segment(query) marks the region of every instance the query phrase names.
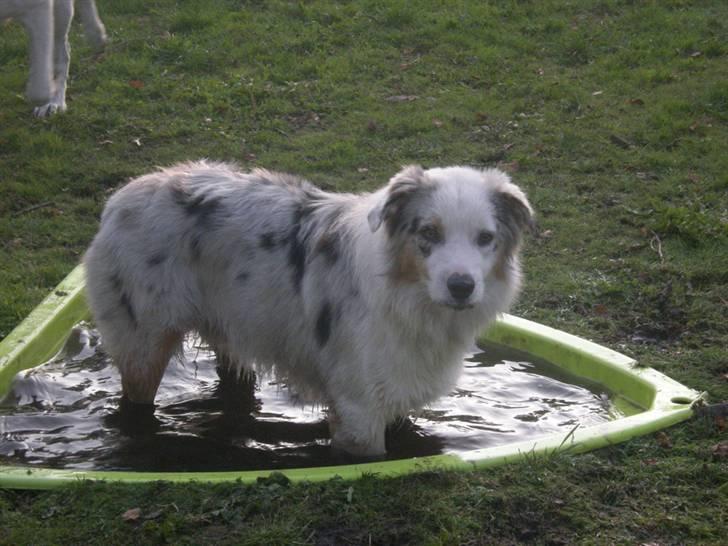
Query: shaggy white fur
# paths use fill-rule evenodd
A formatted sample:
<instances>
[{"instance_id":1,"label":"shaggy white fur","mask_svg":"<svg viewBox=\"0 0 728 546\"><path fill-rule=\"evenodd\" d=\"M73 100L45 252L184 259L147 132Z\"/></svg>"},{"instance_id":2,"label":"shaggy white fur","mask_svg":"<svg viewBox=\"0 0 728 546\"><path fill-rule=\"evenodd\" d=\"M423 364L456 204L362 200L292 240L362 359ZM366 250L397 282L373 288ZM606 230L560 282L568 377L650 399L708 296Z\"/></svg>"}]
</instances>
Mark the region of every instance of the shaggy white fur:
<instances>
[{"instance_id":1,"label":"shaggy white fur","mask_svg":"<svg viewBox=\"0 0 728 546\"><path fill-rule=\"evenodd\" d=\"M289 383L303 399L327 404L333 447L358 455L379 455L385 452L385 425L449 392L460 374L463 356L480 330L510 305L520 286L518 255L522 232L532 223L533 212L524 194L500 171L456 167L425 170L416 166L406 167L378 192L360 195L327 193L296 177L260 170L245 174L229 164L201 162L176 165L135 179L111 197L102 216L100 230L86 254L88 300L105 345L120 370L125 397L132 402L151 404L168 361L187 331L198 330L226 362L232 362L242 370L271 372Z\"/></svg>"}]
</instances>

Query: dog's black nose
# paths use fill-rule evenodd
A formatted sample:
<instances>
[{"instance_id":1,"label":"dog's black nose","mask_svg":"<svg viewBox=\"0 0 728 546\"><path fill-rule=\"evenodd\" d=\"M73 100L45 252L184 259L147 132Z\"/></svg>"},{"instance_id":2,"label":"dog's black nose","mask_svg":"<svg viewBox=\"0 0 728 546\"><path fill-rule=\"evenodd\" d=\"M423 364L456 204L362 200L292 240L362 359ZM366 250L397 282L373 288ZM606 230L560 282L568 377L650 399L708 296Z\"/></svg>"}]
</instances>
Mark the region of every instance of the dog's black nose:
<instances>
[{"instance_id":1,"label":"dog's black nose","mask_svg":"<svg viewBox=\"0 0 728 546\"><path fill-rule=\"evenodd\" d=\"M465 274L454 273L447 279L447 286L451 294L455 300L462 301L466 300L473 292L475 285L473 278L469 275Z\"/></svg>"}]
</instances>

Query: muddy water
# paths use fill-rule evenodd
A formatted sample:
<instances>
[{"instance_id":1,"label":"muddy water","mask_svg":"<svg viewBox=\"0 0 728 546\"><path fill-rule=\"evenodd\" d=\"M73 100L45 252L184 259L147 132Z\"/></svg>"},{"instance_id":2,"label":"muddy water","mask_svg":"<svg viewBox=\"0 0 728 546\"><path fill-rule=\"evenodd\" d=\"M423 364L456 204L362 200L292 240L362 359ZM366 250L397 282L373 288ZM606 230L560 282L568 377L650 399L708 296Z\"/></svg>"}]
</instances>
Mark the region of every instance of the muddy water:
<instances>
[{"instance_id":1,"label":"muddy water","mask_svg":"<svg viewBox=\"0 0 728 546\"><path fill-rule=\"evenodd\" d=\"M119 375L101 349L97 333L84 325L77 327L59 356L50 363L19 373L0 406L0 464L29 465L74 469L161 471L203 471L264 469L345 464L355 460L332 455L328 445L328 433L323 410L293 403L286 387L271 380L261 380L255 385L219 379L214 355L190 338L185 347L185 358L171 361L156 400L156 411L123 419L118 409L121 389ZM454 392L413 417L390 427L387 437L388 459L456 452L500 445L554 432L568 434L576 425L587 426L618 417L604 389L577 381L552 365L501 346L487 346L467 360L462 378Z\"/></svg>"}]
</instances>

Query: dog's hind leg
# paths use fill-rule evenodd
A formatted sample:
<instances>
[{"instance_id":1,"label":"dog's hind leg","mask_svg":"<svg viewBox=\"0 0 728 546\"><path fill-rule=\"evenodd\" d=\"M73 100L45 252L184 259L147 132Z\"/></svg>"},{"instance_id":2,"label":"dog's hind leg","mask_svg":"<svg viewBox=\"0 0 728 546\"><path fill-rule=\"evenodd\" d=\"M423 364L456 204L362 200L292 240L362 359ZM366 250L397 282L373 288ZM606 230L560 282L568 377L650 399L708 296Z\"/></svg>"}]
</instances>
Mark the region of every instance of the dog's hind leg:
<instances>
[{"instance_id":1,"label":"dog's hind leg","mask_svg":"<svg viewBox=\"0 0 728 546\"><path fill-rule=\"evenodd\" d=\"M167 331L157 335L152 335L141 333L134 338L129 340L128 350L117 350L116 354L112 354L122 379L123 398L135 404L152 404L170 358L179 350L184 334L177 332Z\"/></svg>"},{"instance_id":2,"label":"dog's hind leg","mask_svg":"<svg viewBox=\"0 0 728 546\"><path fill-rule=\"evenodd\" d=\"M22 15L20 19L29 35L30 51L30 64L29 77L26 89L26 95L31 102L38 103L45 103L51 100L55 92L53 77L52 61L53 53L53 2L49 0L37 2Z\"/></svg>"},{"instance_id":3,"label":"dog's hind leg","mask_svg":"<svg viewBox=\"0 0 728 546\"><path fill-rule=\"evenodd\" d=\"M34 113L37 117L43 117L65 111L67 107L65 99L70 60L70 45L68 36L74 11L73 0L56 0L53 4L53 56L54 60L53 77L55 88L55 93L49 103L35 108Z\"/></svg>"},{"instance_id":4,"label":"dog's hind leg","mask_svg":"<svg viewBox=\"0 0 728 546\"><path fill-rule=\"evenodd\" d=\"M78 0L77 6L84 29L85 36L94 48L101 50L107 41L107 36L105 28L98 14L97 8L94 0Z\"/></svg>"}]
</instances>

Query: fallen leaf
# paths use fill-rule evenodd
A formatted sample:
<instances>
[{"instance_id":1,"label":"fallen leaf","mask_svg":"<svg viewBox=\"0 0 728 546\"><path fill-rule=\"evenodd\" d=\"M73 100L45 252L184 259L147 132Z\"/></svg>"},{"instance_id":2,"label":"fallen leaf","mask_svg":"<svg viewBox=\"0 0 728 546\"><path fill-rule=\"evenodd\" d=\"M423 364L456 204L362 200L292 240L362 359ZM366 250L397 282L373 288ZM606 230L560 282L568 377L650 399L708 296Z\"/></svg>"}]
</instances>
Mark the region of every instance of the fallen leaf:
<instances>
[{"instance_id":1,"label":"fallen leaf","mask_svg":"<svg viewBox=\"0 0 728 546\"><path fill-rule=\"evenodd\" d=\"M714 418L714 422L717 429L721 432L725 431L728 427L728 421L727 421L725 416L721 415L716 415Z\"/></svg>"},{"instance_id":2,"label":"fallen leaf","mask_svg":"<svg viewBox=\"0 0 728 546\"><path fill-rule=\"evenodd\" d=\"M501 167L506 171L511 173L519 171L520 165L518 161L512 161L514 162L505 163L501 163L500 166Z\"/></svg>"},{"instance_id":3,"label":"fallen leaf","mask_svg":"<svg viewBox=\"0 0 728 546\"><path fill-rule=\"evenodd\" d=\"M712 447L712 454L714 459L723 459L728 458L728 442L721 442Z\"/></svg>"},{"instance_id":4,"label":"fallen leaf","mask_svg":"<svg viewBox=\"0 0 728 546\"><path fill-rule=\"evenodd\" d=\"M545 230L539 234L539 237L543 239L550 239L553 235L553 230L549 229L548 229L546 230Z\"/></svg>"},{"instance_id":5,"label":"fallen leaf","mask_svg":"<svg viewBox=\"0 0 728 546\"><path fill-rule=\"evenodd\" d=\"M410 60L403 62L399 65L401 70L406 70L418 63L420 63L419 62L421 58L418 54L418 56Z\"/></svg>"},{"instance_id":6,"label":"fallen leaf","mask_svg":"<svg viewBox=\"0 0 728 546\"><path fill-rule=\"evenodd\" d=\"M628 104L639 106L643 106L645 104L643 100L639 98L632 98L627 101Z\"/></svg>"},{"instance_id":7,"label":"fallen leaf","mask_svg":"<svg viewBox=\"0 0 728 546\"><path fill-rule=\"evenodd\" d=\"M599 90L601 91L596 91L592 93L592 96L598 96L603 94L603 91Z\"/></svg>"},{"instance_id":8,"label":"fallen leaf","mask_svg":"<svg viewBox=\"0 0 728 546\"><path fill-rule=\"evenodd\" d=\"M141 516L141 508L133 508L128 510L122 515L122 519L127 522L135 522L139 520Z\"/></svg>"},{"instance_id":9,"label":"fallen leaf","mask_svg":"<svg viewBox=\"0 0 728 546\"><path fill-rule=\"evenodd\" d=\"M605 304L596 304L593 306L593 310L596 315L603 316L607 314L608 310Z\"/></svg>"},{"instance_id":10,"label":"fallen leaf","mask_svg":"<svg viewBox=\"0 0 728 546\"><path fill-rule=\"evenodd\" d=\"M433 119L433 125L438 128L443 126L443 122L437 119Z\"/></svg>"},{"instance_id":11,"label":"fallen leaf","mask_svg":"<svg viewBox=\"0 0 728 546\"><path fill-rule=\"evenodd\" d=\"M673 445L671 440L669 436L664 432L657 432L656 439L659 446L665 449L670 449Z\"/></svg>"},{"instance_id":12,"label":"fallen leaf","mask_svg":"<svg viewBox=\"0 0 728 546\"><path fill-rule=\"evenodd\" d=\"M135 89L140 89L144 87L144 82L140 80L136 79L133 79L128 82L131 87Z\"/></svg>"}]
</instances>

